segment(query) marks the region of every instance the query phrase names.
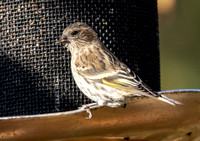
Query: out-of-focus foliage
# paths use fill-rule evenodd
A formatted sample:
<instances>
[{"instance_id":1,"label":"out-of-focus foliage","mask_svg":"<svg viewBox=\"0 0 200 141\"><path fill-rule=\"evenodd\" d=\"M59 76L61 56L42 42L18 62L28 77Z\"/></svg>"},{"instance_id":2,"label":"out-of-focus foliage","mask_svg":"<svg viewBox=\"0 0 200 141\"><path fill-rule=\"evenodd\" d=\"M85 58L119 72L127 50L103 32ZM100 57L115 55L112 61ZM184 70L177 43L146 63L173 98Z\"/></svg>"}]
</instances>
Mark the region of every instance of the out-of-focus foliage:
<instances>
[{"instance_id":1,"label":"out-of-focus foliage","mask_svg":"<svg viewBox=\"0 0 200 141\"><path fill-rule=\"evenodd\" d=\"M161 72L161 90L178 89L200 89L200 1L194 0L182 0L178 1L172 0L167 0L173 4L165 4L166 0L160 0L158 1L159 9L159 24L160 46ZM166 6L172 6L164 11L161 9Z\"/></svg>"}]
</instances>

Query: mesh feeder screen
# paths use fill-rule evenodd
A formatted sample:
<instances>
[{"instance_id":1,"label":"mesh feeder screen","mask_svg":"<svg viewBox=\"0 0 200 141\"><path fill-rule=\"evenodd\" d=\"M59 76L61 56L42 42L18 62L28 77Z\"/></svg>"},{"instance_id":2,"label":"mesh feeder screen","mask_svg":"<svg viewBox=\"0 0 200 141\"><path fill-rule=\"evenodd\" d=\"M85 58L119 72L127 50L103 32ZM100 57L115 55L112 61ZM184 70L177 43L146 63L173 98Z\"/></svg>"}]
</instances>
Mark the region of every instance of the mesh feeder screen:
<instances>
[{"instance_id":1,"label":"mesh feeder screen","mask_svg":"<svg viewBox=\"0 0 200 141\"><path fill-rule=\"evenodd\" d=\"M67 111L76 109L83 104L92 102L79 91L72 77L70 66L70 55L62 45L56 45L55 43L60 37L63 31L68 25L77 21L85 22L91 26L98 34L102 42L122 61L138 74L153 90L160 90L159 60L158 37L157 2L153 0L93 0L89 1L85 0L62 0L58 1L50 0L33 0L29 1L19 0L1 0L0 3L0 89L0 116L28 115L33 114Z\"/></svg>"}]
</instances>

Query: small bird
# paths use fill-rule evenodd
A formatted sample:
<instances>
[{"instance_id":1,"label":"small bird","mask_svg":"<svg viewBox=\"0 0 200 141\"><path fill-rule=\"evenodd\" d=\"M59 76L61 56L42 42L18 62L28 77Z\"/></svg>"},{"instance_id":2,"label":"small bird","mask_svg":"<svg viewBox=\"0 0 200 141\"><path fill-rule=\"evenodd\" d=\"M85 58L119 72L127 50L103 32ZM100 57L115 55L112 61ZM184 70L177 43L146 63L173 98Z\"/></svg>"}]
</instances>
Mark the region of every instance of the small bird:
<instances>
[{"instance_id":1,"label":"small bird","mask_svg":"<svg viewBox=\"0 0 200 141\"><path fill-rule=\"evenodd\" d=\"M63 32L61 39L55 43L64 43L68 50L71 54L71 70L75 81L80 90L84 93L87 97L96 102L95 104L90 104L87 106L85 108L89 114L89 119L93 117L90 111L90 107L95 105L102 106L117 107L122 106L135 97L142 96L152 97L170 104L172 105L181 104L181 102L171 99L165 96L153 91L145 85L141 79L128 67L124 63L120 62L118 58L109 50L105 47L98 37L97 33L89 26L85 23L80 22L76 22L76 23L69 25Z\"/></svg>"}]
</instances>

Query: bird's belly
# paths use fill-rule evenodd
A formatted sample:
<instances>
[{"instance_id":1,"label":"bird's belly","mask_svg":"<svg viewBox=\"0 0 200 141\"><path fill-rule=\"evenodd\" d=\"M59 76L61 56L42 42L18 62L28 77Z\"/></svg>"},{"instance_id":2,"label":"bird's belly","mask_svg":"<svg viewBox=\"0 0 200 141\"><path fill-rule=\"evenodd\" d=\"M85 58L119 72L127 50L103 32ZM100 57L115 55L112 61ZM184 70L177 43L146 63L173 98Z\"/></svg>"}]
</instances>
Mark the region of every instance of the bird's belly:
<instances>
[{"instance_id":1,"label":"bird's belly","mask_svg":"<svg viewBox=\"0 0 200 141\"><path fill-rule=\"evenodd\" d=\"M76 73L73 73L73 76L76 83L79 88L87 97L96 102L100 105L104 105L112 107L117 107L126 103L130 98L127 94L127 92L113 88L109 86L103 84L89 79L86 79Z\"/></svg>"}]
</instances>

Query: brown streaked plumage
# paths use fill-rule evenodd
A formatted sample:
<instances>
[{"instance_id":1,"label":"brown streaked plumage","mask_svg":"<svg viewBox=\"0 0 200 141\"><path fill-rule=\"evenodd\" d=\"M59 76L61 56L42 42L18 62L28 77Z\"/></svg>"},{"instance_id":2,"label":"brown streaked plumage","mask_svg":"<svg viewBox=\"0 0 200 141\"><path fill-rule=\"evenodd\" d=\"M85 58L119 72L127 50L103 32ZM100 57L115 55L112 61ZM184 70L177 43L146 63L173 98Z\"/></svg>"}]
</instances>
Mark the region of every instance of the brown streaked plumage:
<instances>
[{"instance_id":1,"label":"brown streaked plumage","mask_svg":"<svg viewBox=\"0 0 200 141\"><path fill-rule=\"evenodd\" d=\"M68 26L64 31L62 37L57 43L65 43L65 45L71 53L71 68L73 75L75 81L77 85L84 94L94 101L99 105L103 105L111 107L116 107L121 106L127 103L131 99L136 96L145 96L155 98L159 100L163 101L172 105L181 104L181 102L176 101L165 96L152 91L144 84L140 78L123 63L119 61L117 57L108 50L102 43L99 39L95 31L91 27L84 23L78 22Z\"/></svg>"}]
</instances>

